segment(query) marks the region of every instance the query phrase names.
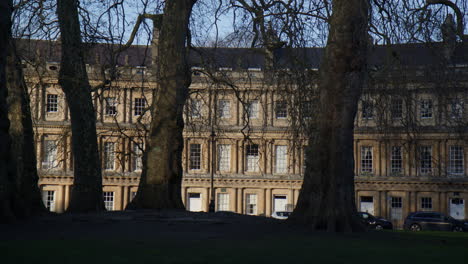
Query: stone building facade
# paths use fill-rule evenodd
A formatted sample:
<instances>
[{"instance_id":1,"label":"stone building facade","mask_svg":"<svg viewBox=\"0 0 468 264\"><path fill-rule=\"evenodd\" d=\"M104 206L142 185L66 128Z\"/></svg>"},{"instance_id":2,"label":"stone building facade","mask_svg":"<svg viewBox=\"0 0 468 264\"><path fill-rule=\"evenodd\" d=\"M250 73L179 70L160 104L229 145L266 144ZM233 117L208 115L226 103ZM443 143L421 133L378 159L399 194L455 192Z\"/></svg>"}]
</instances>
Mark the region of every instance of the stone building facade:
<instances>
[{"instance_id":1,"label":"stone building facade","mask_svg":"<svg viewBox=\"0 0 468 264\"><path fill-rule=\"evenodd\" d=\"M271 76L266 70L267 59L246 49L221 49L218 53L205 49L221 59L210 70L200 63L200 54L191 56L193 74L190 99L186 105L185 147L183 154L184 177L182 187L182 197L187 209L193 211L207 211L210 200L211 175L214 179L216 210L269 216L275 211L293 210L297 200L304 171L306 138L291 127L292 122L309 119L311 101L292 94L298 104L293 104L270 80ZM467 67L462 61L454 61L450 69L457 73L457 78L430 80L427 74L428 62L413 56L429 56L429 48L415 45L393 47L401 59L398 78L392 78L396 68L382 70L373 77L364 91L355 122L355 173L356 205L359 210L389 218L399 227L409 212L423 210L444 212L456 218L467 218L468 182L468 136L467 125L468 116L464 103L468 102L468 86L465 79ZM152 87L157 87L142 47L134 46L124 54L118 63L119 76L105 89L97 89L93 95L97 116L98 139L103 167L104 200L108 210L122 210L135 195L138 185L145 131L150 118L147 108L151 105ZM57 84L58 58L53 53L41 64L25 63L24 67L30 91L35 130L37 157L44 202L51 211L62 212L67 208L73 181L73 155L71 150L70 119L63 92ZM102 55L90 55L88 70L92 85L97 85L101 79ZM317 71L321 49L308 49L306 59L311 61L306 70ZM374 65L381 65L387 47L378 47L373 53ZM468 48L465 42L453 54L463 54ZM286 51L276 51L277 60L281 61Z\"/></svg>"}]
</instances>

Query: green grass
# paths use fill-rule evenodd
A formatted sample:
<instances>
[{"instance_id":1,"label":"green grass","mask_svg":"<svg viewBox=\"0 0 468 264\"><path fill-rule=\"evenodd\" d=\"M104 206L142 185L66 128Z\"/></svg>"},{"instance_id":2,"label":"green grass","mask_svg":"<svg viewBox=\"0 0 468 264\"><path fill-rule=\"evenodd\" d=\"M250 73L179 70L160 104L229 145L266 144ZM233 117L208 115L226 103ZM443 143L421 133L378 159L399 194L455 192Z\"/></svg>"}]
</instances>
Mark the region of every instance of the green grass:
<instances>
[{"instance_id":1,"label":"green grass","mask_svg":"<svg viewBox=\"0 0 468 264\"><path fill-rule=\"evenodd\" d=\"M422 263L467 263L468 257L468 233L421 232L417 233L399 232L372 232L364 234L332 234L320 233L297 235L282 237L272 235L252 240L209 239L201 240L183 241L150 239L146 240L67 240L28 240L0 241L1 263L52 263L71 264L76 263L85 264L100 263L104 264L125 263L277 263L388 263L396 264L409 263L415 264Z\"/></svg>"}]
</instances>

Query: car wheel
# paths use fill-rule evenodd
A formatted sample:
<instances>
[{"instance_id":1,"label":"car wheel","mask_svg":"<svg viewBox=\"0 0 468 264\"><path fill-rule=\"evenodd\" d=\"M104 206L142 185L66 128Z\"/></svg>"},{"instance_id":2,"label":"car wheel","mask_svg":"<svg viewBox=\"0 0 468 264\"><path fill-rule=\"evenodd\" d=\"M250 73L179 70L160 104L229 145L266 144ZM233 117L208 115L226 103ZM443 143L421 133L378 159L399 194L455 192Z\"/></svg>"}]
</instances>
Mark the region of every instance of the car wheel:
<instances>
[{"instance_id":1,"label":"car wheel","mask_svg":"<svg viewBox=\"0 0 468 264\"><path fill-rule=\"evenodd\" d=\"M461 227L457 226L453 227L453 230L451 231L456 232L462 232L463 230Z\"/></svg>"},{"instance_id":2,"label":"car wheel","mask_svg":"<svg viewBox=\"0 0 468 264\"><path fill-rule=\"evenodd\" d=\"M379 224L378 223L375 227L375 230L383 230L383 226Z\"/></svg>"},{"instance_id":3,"label":"car wheel","mask_svg":"<svg viewBox=\"0 0 468 264\"><path fill-rule=\"evenodd\" d=\"M410 230L413 231L421 231L421 226L418 224L413 224L410 226Z\"/></svg>"}]
</instances>

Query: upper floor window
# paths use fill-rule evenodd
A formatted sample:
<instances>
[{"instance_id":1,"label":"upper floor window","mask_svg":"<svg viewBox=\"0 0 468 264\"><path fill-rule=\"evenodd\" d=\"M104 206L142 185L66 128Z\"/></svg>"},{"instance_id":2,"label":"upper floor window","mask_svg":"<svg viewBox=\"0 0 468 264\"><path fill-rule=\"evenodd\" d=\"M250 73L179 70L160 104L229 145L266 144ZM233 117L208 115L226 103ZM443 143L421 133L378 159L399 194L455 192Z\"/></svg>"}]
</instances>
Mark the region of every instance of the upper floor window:
<instances>
[{"instance_id":1,"label":"upper floor window","mask_svg":"<svg viewBox=\"0 0 468 264\"><path fill-rule=\"evenodd\" d=\"M202 116L202 111L201 113L202 107L202 101L199 99L191 99L190 102L190 116L193 118L201 118Z\"/></svg>"},{"instance_id":2,"label":"upper floor window","mask_svg":"<svg viewBox=\"0 0 468 264\"><path fill-rule=\"evenodd\" d=\"M422 99L420 102L420 117L423 118L432 118L433 116L433 101L430 99Z\"/></svg>"},{"instance_id":3,"label":"upper floor window","mask_svg":"<svg viewBox=\"0 0 468 264\"><path fill-rule=\"evenodd\" d=\"M462 146L458 146L454 145L456 146L449 146L449 173L454 174L463 174L464 172L464 149Z\"/></svg>"},{"instance_id":4,"label":"upper floor window","mask_svg":"<svg viewBox=\"0 0 468 264\"><path fill-rule=\"evenodd\" d=\"M107 170L114 170L115 168L115 143L111 142L105 142L104 145L104 169Z\"/></svg>"},{"instance_id":5,"label":"upper floor window","mask_svg":"<svg viewBox=\"0 0 468 264\"><path fill-rule=\"evenodd\" d=\"M231 105L229 100L219 100L218 103L218 116L221 118L230 118L231 116L230 111Z\"/></svg>"},{"instance_id":6,"label":"upper floor window","mask_svg":"<svg viewBox=\"0 0 468 264\"><path fill-rule=\"evenodd\" d=\"M287 113L288 113L287 109L287 105L286 101L277 101L275 110L276 118L280 119L283 118L287 118Z\"/></svg>"},{"instance_id":7,"label":"upper floor window","mask_svg":"<svg viewBox=\"0 0 468 264\"><path fill-rule=\"evenodd\" d=\"M305 118L311 118L312 116L312 102L310 101L302 101L301 104L301 109L302 117Z\"/></svg>"},{"instance_id":8,"label":"upper floor window","mask_svg":"<svg viewBox=\"0 0 468 264\"><path fill-rule=\"evenodd\" d=\"M455 99L451 99L450 104L450 118L454 119L458 119L462 118L463 114L463 108L464 108L462 99L457 98L453 98Z\"/></svg>"},{"instance_id":9,"label":"upper floor window","mask_svg":"<svg viewBox=\"0 0 468 264\"><path fill-rule=\"evenodd\" d=\"M362 146L361 149L361 172L364 173L372 173L373 171L373 151L371 146Z\"/></svg>"},{"instance_id":10,"label":"upper floor window","mask_svg":"<svg viewBox=\"0 0 468 264\"><path fill-rule=\"evenodd\" d=\"M46 111L49 112L58 112L58 95L56 94L47 94Z\"/></svg>"},{"instance_id":11,"label":"upper floor window","mask_svg":"<svg viewBox=\"0 0 468 264\"><path fill-rule=\"evenodd\" d=\"M139 115L143 115L146 107L146 102L145 98L135 98L134 101L134 114L135 116Z\"/></svg>"},{"instance_id":12,"label":"upper floor window","mask_svg":"<svg viewBox=\"0 0 468 264\"><path fill-rule=\"evenodd\" d=\"M259 146L256 144L246 145L246 171L251 172L258 172L259 170Z\"/></svg>"},{"instance_id":13,"label":"upper floor window","mask_svg":"<svg viewBox=\"0 0 468 264\"><path fill-rule=\"evenodd\" d=\"M424 174L426 173L430 173L432 170L432 146L420 146L419 149L419 162L420 172Z\"/></svg>"},{"instance_id":14,"label":"upper floor window","mask_svg":"<svg viewBox=\"0 0 468 264\"><path fill-rule=\"evenodd\" d=\"M56 167L57 165L57 141L53 140L44 140L43 143L43 153L42 168L45 169L51 169Z\"/></svg>"},{"instance_id":15,"label":"upper floor window","mask_svg":"<svg viewBox=\"0 0 468 264\"><path fill-rule=\"evenodd\" d=\"M106 97L105 100L105 115L112 116L116 115L117 113L117 102L115 97Z\"/></svg>"},{"instance_id":16,"label":"upper floor window","mask_svg":"<svg viewBox=\"0 0 468 264\"><path fill-rule=\"evenodd\" d=\"M249 118L253 119L258 118L259 112L259 104L258 100L252 100L254 101L249 101L247 105L247 113Z\"/></svg>"},{"instance_id":17,"label":"upper floor window","mask_svg":"<svg viewBox=\"0 0 468 264\"><path fill-rule=\"evenodd\" d=\"M394 119L398 119L402 118L403 114L403 100L400 98L392 98L391 103L390 109L391 111L391 118Z\"/></svg>"},{"instance_id":18,"label":"upper floor window","mask_svg":"<svg viewBox=\"0 0 468 264\"><path fill-rule=\"evenodd\" d=\"M279 145L275 146L275 172L278 173L286 173L287 171L287 146L283 145Z\"/></svg>"},{"instance_id":19,"label":"upper floor window","mask_svg":"<svg viewBox=\"0 0 468 264\"><path fill-rule=\"evenodd\" d=\"M401 146L392 146L391 153L390 168L392 173L401 173L403 169L403 165L402 148Z\"/></svg>"},{"instance_id":20,"label":"upper floor window","mask_svg":"<svg viewBox=\"0 0 468 264\"><path fill-rule=\"evenodd\" d=\"M190 144L189 155L189 169L192 170L197 170L201 169L201 144Z\"/></svg>"},{"instance_id":21,"label":"upper floor window","mask_svg":"<svg viewBox=\"0 0 468 264\"><path fill-rule=\"evenodd\" d=\"M362 101L362 118L365 119L372 119L374 117L374 113L373 106L372 102L368 101Z\"/></svg>"},{"instance_id":22,"label":"upper floor window","mask_svg":"<svg viewBox=\"0 0 468 264\"><path fill-rule=\"evenodd\" d=\"M132 167L134 171L141 171L143 166L142 165L142 160L144 145L143 143L138 143L134 142L133 144L132 163Z\"/></svg>"},{"instance_id":23,"label":"upper floor window","mask_svg":"<svg viewBox=\"0 0 468 264\"><path fill-rule=\"evenodd\" d=\"M225 172L230 171L230 165L231 155L230 157L231 151L231 145L224 144L220 144L219 146L218 144L218 150L217 155L218 153L218 169L219 171L223 171Z\"/></svg>"}]
</instances>

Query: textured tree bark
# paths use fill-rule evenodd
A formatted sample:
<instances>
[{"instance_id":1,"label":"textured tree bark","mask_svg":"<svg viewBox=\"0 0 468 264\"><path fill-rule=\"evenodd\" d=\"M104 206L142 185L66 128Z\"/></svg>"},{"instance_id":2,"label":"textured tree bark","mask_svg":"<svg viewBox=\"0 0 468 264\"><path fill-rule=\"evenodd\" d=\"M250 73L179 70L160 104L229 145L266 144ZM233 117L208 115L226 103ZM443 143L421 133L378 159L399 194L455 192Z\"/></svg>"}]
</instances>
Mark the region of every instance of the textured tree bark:
<instances>
[{"instance_id":1,"label":"textured tree bark","mask_svg":"<svg viewBox=\"0 0 468 264\"><path fill-rule=\"evenodd\" d=\"M14 183L17 194L16 213L18 217L26 217L44 212L46 211L41 198L41 194L38 185L37 163L36 160L34 142L34 133L32 123L28 93L22 70L21 61L17 55L14 40L10 38L10 43L7 61L8 115L10 122L9 133L12 141L10 155L15 158L10 161L15 171L15 176Z\"/></svg>"},{"instance_id":2,"label":"textured tree bark","mask_svg":"<svg viewBox=\"0 0 468 264\"><path fill-rule=\"evenodd\" d=\"M182 168L181 159L183 147L183 139L182 134L184 125L183 118L183 107L188 95L188 90L191 80L186 58L187 52L186 42L188 34L188 28L192 7L197 0L173 0L166 1L158 44L158 56L156 64L157 79L158 85L151 109L152 119L143 162L144 164L137 194L133 201L128 205L126 209L184 209L181 194Z\"/></svg>"},{"instance_id":3,"label":"textured tree bark","mask_svg":"<svg viewBox=\"0 0 468 264\"><path fill-rule=\"evenodd\" d=\"M57 11L61 35L61 45L62 49L60 70L59 75L59 83L63 89L70 112L72 135L72 148L74 160L74 182L68 212L87 212L104 210L104 206L102 194L102 185L101 164L98 150L96 128L96 118L91 96L91 88L88 79L84 59L84 53L81 38L80 25L78 17L78 0L58 0Z\"/></svg>"},{"instance_id":4,"label":"textured tree bark","mask_svg":"<svg viewBox=\"0 0 468 264\"><path fill-rule=\"evenodd\" d=\"M354 176L353 135L354 119L366 74L368 35L368 15L369 5L368 0L334 0L332 16L327 44L320 69L319 90L319 111L315 130L309 137L309 144L307 148L306 169L304 180L296 208L289 221L305 225L315 230L324 230L332 232L350 232L364 230L357 216L354 195Z\"/></svg>"},{"instance_id":5,"label":"textured tree bark","mask_svg":"<svg viewBox=\"0 0 468 264\"><path fill-rule=\"evenodd\" d=\"M11 34L11 23L12 1L0 1L0 221L3 222L15 220L15 216L13 208L14 196L14 187L13 183L14 179L14 171L11 165L11 157L9 152L11 144L9 133L9 128L10 124L8 118L7 96L8 94L6 83L6 61L8 45Z\"/></svg>"}]
</instances>

